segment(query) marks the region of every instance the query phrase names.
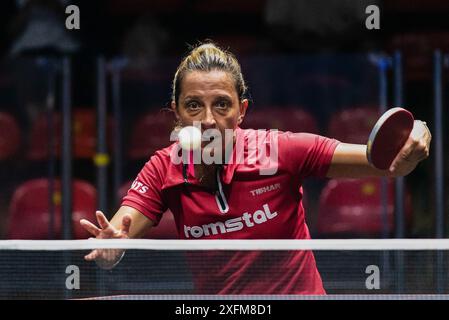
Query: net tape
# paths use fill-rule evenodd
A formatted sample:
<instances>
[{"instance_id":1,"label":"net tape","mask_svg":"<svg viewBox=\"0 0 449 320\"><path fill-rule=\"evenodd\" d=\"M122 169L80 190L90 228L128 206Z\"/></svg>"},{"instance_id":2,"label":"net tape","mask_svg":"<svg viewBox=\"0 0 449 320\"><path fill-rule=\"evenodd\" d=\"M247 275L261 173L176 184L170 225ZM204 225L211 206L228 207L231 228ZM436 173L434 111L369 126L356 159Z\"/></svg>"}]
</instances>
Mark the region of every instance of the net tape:
<instances>
[{"instance_id":1,"label":"net tape","mask_svg":"<svg viewBox=\"0 0 449 320\"><path fill-rule=\"evenodd\" d=\"M261 250L274 250L278 251L289 250L326 250L333 251L352 250L383 251L436 250L449 250L449 239L330 239L296 240L271 239L255 240L199 240L195 241L187 240L164 240L142 239L90 239L86 240L4 240L0 241L0 250L48 251L71 250L108 249L164 250L186 251L209 250L234 250L238 251Z\"/></svg>"}]
</instances>

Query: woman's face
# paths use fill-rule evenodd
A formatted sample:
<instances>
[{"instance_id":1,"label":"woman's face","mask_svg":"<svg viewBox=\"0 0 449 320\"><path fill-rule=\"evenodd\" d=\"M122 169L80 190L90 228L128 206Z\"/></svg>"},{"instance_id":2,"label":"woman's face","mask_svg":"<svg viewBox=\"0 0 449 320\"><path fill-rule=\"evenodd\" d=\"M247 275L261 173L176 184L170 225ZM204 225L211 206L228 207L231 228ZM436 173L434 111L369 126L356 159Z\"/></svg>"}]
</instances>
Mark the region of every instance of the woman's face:
<instances>
[{"instance_id":1,"label":"woman's face","mask_svg":"<svg viewBox=\"0 0 449 320\"><path fill-rule=\"evenodd\" d=\"M173 100L172 108L175 112L177 117L181 122L182 126L194 125L194 121L200 122L202 131L209 129L218 129L222 135L224 141L225 133L225 129L235 129L242 121L246 111L248 104L247 100L240 101L236 89L235 84L231 76L227 72L215 70L209 72L195 71L186 74L180 86L180 92L177 106Z\"/></svg>"}]
</instances>

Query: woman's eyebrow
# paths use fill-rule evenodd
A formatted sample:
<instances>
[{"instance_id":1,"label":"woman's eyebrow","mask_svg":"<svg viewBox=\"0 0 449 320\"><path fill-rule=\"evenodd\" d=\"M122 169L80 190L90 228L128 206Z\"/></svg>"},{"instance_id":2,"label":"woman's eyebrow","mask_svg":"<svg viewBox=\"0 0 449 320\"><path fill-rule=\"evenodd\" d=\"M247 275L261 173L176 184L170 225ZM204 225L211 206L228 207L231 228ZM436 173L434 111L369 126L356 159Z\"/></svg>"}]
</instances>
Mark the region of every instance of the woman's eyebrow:
<instances>
[{"instance_id":1,"label":"woman's eyebrow","mask_svg":"<svg viewBox=\"0 0 449 320\"><path fill-rule=\"evenodd\" d=\"M213 100L224 100L222 99L232 101L232 97L227 95L219 95Z\"/></svg>"},{"instance_id":2,"label":"woman's eyebrow","mask_svg":"<svg viewBox=\"0 0 449 320\"><path fill-rule=\"evenodd\" d=\"M189 96L185 96L183 100L201 100L201 97L196 95L187 95Z\"/></svg>"}]
</instances>

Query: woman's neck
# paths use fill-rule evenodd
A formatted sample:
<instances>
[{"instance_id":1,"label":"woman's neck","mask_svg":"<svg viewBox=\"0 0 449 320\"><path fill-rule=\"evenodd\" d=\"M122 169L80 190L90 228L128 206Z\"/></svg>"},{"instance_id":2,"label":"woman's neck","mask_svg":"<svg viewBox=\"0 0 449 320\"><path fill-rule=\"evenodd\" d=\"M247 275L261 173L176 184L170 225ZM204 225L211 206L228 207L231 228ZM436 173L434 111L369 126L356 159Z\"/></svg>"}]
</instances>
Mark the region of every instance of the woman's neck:
<instances>
[{"instance_id":1,"label":"woman's neck","mask_svg":"<svg viewBox=\"0 0 449 320\"><path fill-rule=\"evenodd\" d=\"M216 189L217 182L216 179L216 170L218 169L218 165L214 164L206 165L208 164L195 164L195 175L196 179L200 182L200 185L205 187L209 189Z\"/></svg>"}]
</instances>

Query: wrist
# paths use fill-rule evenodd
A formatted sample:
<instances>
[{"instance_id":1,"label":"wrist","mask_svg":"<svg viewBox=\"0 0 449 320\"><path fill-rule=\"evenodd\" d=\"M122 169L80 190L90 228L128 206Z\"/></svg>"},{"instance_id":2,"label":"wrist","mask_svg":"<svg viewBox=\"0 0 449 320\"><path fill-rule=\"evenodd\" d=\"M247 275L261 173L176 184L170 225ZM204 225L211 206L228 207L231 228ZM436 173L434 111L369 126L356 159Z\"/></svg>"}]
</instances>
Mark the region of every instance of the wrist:
<instances>
[{"instance_id":1,"label":"wrist","mask_svg":"<svg viewBox=\"0 0 449 320\"><path fill-rule=\"evenodd\" d=\"M125 250L121 250L121 252L117 254L117 255L113 260L109 259L101 258L95 260L96 263L99 268L106 270L110 270L117 266L121 261L123 258L125 254Z\"/></svg>"}]
</instances>

